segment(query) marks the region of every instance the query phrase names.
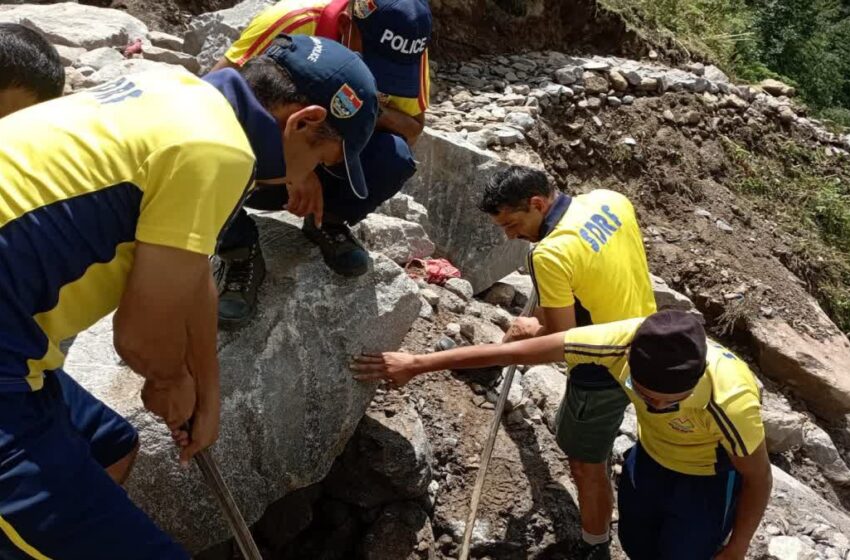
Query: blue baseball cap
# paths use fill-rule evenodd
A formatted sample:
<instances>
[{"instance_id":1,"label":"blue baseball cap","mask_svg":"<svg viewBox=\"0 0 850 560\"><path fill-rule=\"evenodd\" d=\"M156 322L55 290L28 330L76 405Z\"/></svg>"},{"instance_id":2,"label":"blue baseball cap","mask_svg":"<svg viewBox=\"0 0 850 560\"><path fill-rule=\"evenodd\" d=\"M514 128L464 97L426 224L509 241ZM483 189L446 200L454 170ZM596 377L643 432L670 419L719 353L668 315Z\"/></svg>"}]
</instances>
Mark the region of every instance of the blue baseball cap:
<instances>
[{"instance_id":1,"label":"blue baseball cap","mask_svg":"<svg viewBox=\"0 0 850 560\"><path fill-rule=\"evenodd\" d=\"M364 60L376 78L379 91L384 94L412 98L419 97L423 74L429 70L423 67L423 55L430 41L432 28L432 18L430 8L426 0L353 0L352 18L360 32L362 39Z\"/></svg>"},{"instance_id":2,"label":"blue baseball cap","mask_svg":"<svg viewBox=\"0 0 850 560\"><path fill-rule=\"evenodd\" d=\"M355 194L363 200L369 195L360 157L374 130L378 114L378 94L375 80L369 69L359 56L340 44L330 40L311 36L292 36L280 35L264 53L290 73L296 89L313 103L328 110L327 121L342 137L345 166L350 184Z\"/></svg>"}]
</instances>

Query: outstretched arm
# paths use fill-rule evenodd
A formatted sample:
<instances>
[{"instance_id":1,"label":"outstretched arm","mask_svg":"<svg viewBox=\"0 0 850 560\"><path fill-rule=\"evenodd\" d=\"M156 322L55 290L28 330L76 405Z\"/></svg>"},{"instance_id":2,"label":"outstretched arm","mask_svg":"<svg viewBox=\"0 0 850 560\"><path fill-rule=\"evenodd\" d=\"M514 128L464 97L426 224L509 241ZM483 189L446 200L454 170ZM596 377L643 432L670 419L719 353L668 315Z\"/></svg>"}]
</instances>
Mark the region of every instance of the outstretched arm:
<instances>
[{"instance_id":1,"label":"outstretched arm","mask_svg":"<svg viewBox=\"0 0 850 560\"><path fill-rule=\"evenodd\" d=\"M551 335L515 342L464 347L431 354L414 355L405 353L389 352L374 354L364 354L355 358L350 367L355 373L354 378L361 381L387 380L398 386L404 385L418 374L448 369L465 369L516 364L537 364L561 361L564 355L564 333L556 333Z\"/></svg>"}]
</instances>

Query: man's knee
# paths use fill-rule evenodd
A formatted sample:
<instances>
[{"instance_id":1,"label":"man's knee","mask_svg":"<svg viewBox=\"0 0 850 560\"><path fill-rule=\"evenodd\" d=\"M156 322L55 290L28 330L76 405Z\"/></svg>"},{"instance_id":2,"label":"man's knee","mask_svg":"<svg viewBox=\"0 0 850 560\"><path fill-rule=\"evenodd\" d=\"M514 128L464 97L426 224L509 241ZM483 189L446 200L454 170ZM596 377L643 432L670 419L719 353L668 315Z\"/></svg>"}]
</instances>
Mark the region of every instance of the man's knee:
<instances>
[{"instance_id":1,"label":"man's knee","mask_svg":"<svg viewBox=\"0 0 850 560\"><path fill-rule=\"evenodd\" d=\"M570 458L568 461L572 475L578 485L582 485L607 484L608 482L606 463L589 463Z\"/></svg>"},{"instance_id":2,"label":"man's knee","mask_svg":"<svg viewBox=\"0 0 850 560\"><path fill-rule=\"evenodd\" d=\"M114 463L105 468L108 475L119 485L123 485L129 477L137 457L140 446L138 440L131 451L126 455Z\"/></svg>"}]
</instances>

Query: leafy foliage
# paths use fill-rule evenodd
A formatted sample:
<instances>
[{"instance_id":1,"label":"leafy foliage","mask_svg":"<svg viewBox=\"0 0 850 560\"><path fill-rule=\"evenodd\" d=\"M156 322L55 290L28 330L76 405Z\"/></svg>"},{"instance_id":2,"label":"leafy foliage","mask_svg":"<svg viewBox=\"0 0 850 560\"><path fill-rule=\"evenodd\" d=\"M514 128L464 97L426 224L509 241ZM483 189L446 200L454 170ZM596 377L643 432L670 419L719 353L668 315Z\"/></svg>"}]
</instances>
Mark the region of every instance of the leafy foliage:
<instances>
[{"instance_id":1,"label":"leafy foliage","mask_svg":"<svg viewBox=\"0 0 850 560\"><path fill-rule=\"evenodd\" d=\"M805 101L818 110L838 108L850 109L850 3L846 0L600 0L603 5L624 15L629 20L645 29L670 32L688 50L716 61L720 66L744 80L755 82L767 78L781 79L797 87ZM850 123L850 113L831 111L830 118L839 124Z\"/></svg>"}]
</instances>

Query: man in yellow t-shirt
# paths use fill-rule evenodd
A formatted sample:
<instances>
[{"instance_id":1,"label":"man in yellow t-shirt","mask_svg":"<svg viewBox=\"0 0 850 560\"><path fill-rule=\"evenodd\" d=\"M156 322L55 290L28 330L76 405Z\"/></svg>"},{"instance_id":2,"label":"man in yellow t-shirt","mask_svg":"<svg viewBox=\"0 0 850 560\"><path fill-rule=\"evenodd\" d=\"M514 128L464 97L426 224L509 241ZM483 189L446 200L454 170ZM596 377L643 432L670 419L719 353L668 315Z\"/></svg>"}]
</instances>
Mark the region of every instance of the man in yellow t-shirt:
<instances>
[{"instance_id":1,"label":"man in yellow t-shirt","mask_svg":"<svg viewBox=\"0 0 850 560\"><path fill-rule=\"evenodd\" d=\"M633 207L626 197L613 191L599 190L573 197L556 192L543 172L525 167L513 166L492 176L486 187L479 205L510 238L524 239L536 243L528 256L528 268L538 296L537 318L518 318L506 334L505 341L535 337L576 327L647 316L656 310L641 233ZM557 442L568 457L571 472L577 487L586 557L602 558L607 552L614 499L606 465L628 402L627 395L606 372L587 370L571 375L557 418Z\"/></svg>"},{"instance_id":2,"label":"man in yellow t-shirt","mask_svg":"<svg viewBox=\"0 0 850 560\"><path fill-rule=\"evenodd\" d=\"M215 312L218 298L207 258L214 252L221 230L249 191L255 177L277 176L284 163L288 179L299 183L320 163L335 164L344 157L353 184L364 187L360 155L374 128L378 103L374 79L358 56L333 41L304 37L278 40L263 57L253 61L240 72L225 70L204 80L184 73L158 72L127 76L91 90L22 109L0 120L0 324L0 558L114 560L187 560L189 556L139 510L119 486L128 476L139 446L135 428L65 374L60 344L114 310L115 351L145 380L141 396L145 407L165 422L180 448L181 463L216 440L219 427L219 390ZM282 129L297 129L282 144ZM181 428L192 419L191 434Z\"/></svg>"},{"instance_id":3,"label":"man in yellow t-shirt","mask_svg":"<svg viewBox=\"0 0 850 560\"><path fill-rule=\"evenodd\" d=\"M628 452L619 487L619 540L631 560L743 560L764 513L771 491L772 479L756 381L746 364L724 347L708 339L697 316L679 311L663 311L647 317L585 327L516 342L468 347L423 356L400 353L364 354L351 365L360 381L382 380L401 386L416 375L430 371L566 361L571 376L590 370L607 374L623 388L637 411L639 442Z\"/></svg>"},{"instance_id":4,"label":"man in yellow t-shirt","mask_svg":"<svg viewBox=\"0 0 850 560\"><path fill-rule=\"evenodd\" d=\"M426 0L282 0L265 9L256 16L213 69L241 66L265 50L272 39L280 33L319 36L335 40L362 54L366 63L376 78L381 101L381 110L374 137L366 150L367 160L375 163L366 166L369 189L355 192L347 185L345 174L333 169L317 170L313 188L303 193L293 193L290 187L267 188L246 202L246 206L263 210L286 208L292 213L305 218L303 229L305 236L320 248L325 263L336 273L350 278L364 274L369 266L368 253L349 229L399 191L407 179L415 173L415 164L410 148L422 132L429 99L429 72L427 48L431 33L431 12ZM240 212L226 236L220 254L226 265L219 316L222 325L237 327L249 320L256 310L256 294L266 271L256 225L246 213Z\"/></svg>"}]
</instances>

